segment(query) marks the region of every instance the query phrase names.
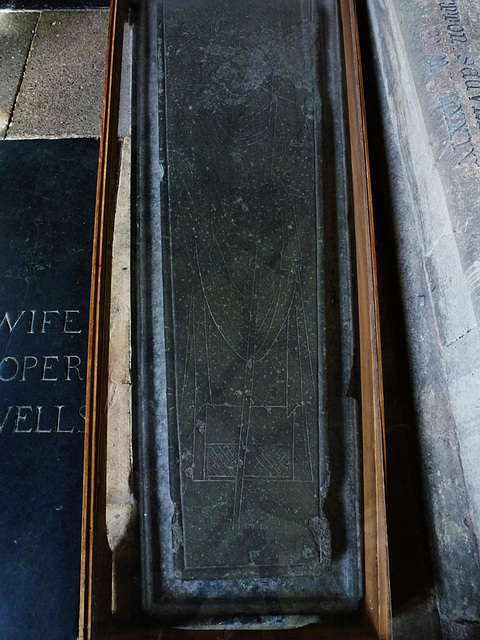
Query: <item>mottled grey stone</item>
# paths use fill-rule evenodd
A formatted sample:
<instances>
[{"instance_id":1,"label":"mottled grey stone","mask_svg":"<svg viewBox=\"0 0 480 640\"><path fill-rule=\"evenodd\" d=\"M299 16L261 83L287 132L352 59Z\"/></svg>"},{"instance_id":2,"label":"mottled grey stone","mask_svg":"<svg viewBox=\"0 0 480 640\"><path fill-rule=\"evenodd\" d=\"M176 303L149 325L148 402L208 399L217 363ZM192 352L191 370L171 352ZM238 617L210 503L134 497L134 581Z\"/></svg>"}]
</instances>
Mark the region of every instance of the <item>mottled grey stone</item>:
<instances>
[{"instance_id":1,"label":"mottled grey stone","mask_svg":"<svg viewBox=\"0 0 480 640\"><path fill-rule=\"evenodd\" d=\"M438 614L433 606L428 608L415 609L413 614L411 611L405 611L395 616L393 623L393 640L443 640L442 631Z\"/></svg>"},{"instance_id":2,"label":"mottled grey stone","mask_svg":"<svg viewBox=\"0 0 480 640\"><path fill-rule=\"evenodd\" d=\"M36 25L39 18L39 13L28 13L0 12L0 19L0 137L4 137L13 108L18 90L22 80L23 71Z\"/></svg>"},{"instance_id":3,"label":"mottled grey stone","mask_svg":"<svg viewBox=\"0 0 480 640\"><path fill-rule=\"evenodd\" d=\"M354 369L355 331L351 254L350 186L347 158L339 14L336 3L312 4L307 0L239 3L231 0L223 4L169 0L149 4L149 31L136 32L139 181L139 250L137 261L140 333L137 337L137 420L140 444L143 529L143 583L146 610L161 617L187 616L195 622L223 616L231 626L245 621L269 625L264 616L278 616L312 614L339 616L357 612L363 584L360 521L359 458ZM143 67L148 61L154 69L146 82Z\"/></svg>"},{"instance_id":4,"label":"mottled grey stone","mask_svg":"<svg viewBox=\"0 0 480 640\"><path fill-rule=\"evenodd\" d=\"M480 640L480 624L476 621L471 621L465 620L457 622L453 622L445 618L442 622L443 640Z\"/></svg>"},{"instance_id":5,"label":"mottled grey stone","mask_svg":"<svg viewBox=\"0 0 480 640\"><path fill-rule=\"evenodd\" d=\"M98 137L100 134L106 42L108 22L108 10L93 11L46 11L41 14L30 55L7 137L12 138Z\"/></svg>"},{"instance_id":6,"label":"mottled grey stone","mask_svg":"<svg viewBox=\"0 0 480 640\"><path fill-rule=\"evenodd\" d=\"M409 354L424 478L424 488L436 561L440 611L445 621L480 620L480 574L479 551L480 523L480 393L479 277L480 235L480 133L477 107L480 95L480 6L461 0L440 3L433 0L415 0L407 4L396 0L368 0L388 162L386 177L391 193L396 241L406 318Z\"/></svg>"},{"instance_id":7,"label":"mottled grey stone","mask_svg":"<svg viewBox=\"0 0 480 640\"><path fill-rule=\"evenodd\" d=\"M442 364L442 354L435 328L435 308L429 295L430 285L427 280L423 266L423 256L419 248L417 227L410 225L397 230L397 243L406 315L407 333L412 370L414 401L418 422L424 481L427 487L429 519L433 527L432 542L436 557L440 561L439 584L449 611L462 615L468 612L474 616L480 593L478 587L478 559L473 525L470 512L456 430L455 418L452 412L445 373ZM404 218L416 209L407 189L401 198L398 193L395 203ZM402 165L396 165L395 173L402 173Z\"/></svg>"}]
</instances>

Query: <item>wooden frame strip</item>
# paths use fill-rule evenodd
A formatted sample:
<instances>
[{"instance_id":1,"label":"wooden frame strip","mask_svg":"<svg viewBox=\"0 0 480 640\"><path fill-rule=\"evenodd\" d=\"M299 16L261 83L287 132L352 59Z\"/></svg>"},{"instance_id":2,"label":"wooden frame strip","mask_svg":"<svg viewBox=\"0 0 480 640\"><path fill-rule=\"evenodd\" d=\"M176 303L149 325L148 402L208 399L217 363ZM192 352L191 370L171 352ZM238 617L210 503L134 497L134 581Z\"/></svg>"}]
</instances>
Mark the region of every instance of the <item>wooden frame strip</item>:
<instances>
[{"instance_id":1,"label":"wooden frame strip","mask_svg":"<svg viewBox=\"0 0 480 640\"><path fill-rule=\"evenodd\" d=\"M368 154L367 131L357 18L354 0L340 0L340 6L343 28L352 171L359 320L362 432L363 438L364 496L365 592L365 612L367 625L374 631L379 640L389 640L391 636L391 611L386 516L385 477L385 447L382 369L378 296L370 173Z\"/></svg>"},{"instance_id":2,"label":"wooden frame strip","mask_svg":"<svg viewBox=\"0 0 480 640\"><path fill-rule=\"evenodd\" d=\"M89 345L87 365L85 441L84 457L82 535L80 581L79 640L90 640L94 637L93 626L95 620L102 617L102 600L108 601L108 597L101 598L102 590L95 578L101 566L109 561L109 551L105 533L101 539L98 533L106 529L105 523L99 521L105 499L106 412L110 302L111 255L116 185L118 146L118 120L120 81L123 44L124 0L111 0L106 58L102 120L98 170L93 249L89 328ZM107 592L110 585L107 578ZM100 543L104 537L105 544Z\"/></svg>"}]
</instances>

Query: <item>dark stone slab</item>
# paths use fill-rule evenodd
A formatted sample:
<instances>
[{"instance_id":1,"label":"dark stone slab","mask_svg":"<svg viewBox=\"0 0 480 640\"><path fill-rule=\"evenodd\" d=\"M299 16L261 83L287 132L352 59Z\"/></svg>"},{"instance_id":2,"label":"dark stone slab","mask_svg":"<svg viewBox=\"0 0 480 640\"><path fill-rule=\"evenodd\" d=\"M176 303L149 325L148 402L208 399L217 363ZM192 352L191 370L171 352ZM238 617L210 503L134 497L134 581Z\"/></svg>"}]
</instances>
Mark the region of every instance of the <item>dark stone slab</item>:
<instances>
[{"instance_id":1,"label":"dark stone slab","mask_svg":"<svg viewBox=\"0 0 480 640\"><path fill-rule=\"evenodd\" d=\"M0 143L0 285L1 289L0 332L1 356L0 371L0 637L12 640L73 640L77 635L85 383L91 254L98 145L97 140L78 140L5 142Z\"/></svg>"},{"instance_id":2,"label":"dark stone slab","mask_svg":"<svg viewBox=\"0 0 480 640\"><path fill-rule=\"evenodd\" d=\"M157 470L156 507L147 508L145 570L149 607L158 614L282 614L320 612L330 614L357 611L361 594L361 554L355 402L347 397L353 357L353 330L348 231L348 173L346 169L341 74L333 74L339 65L338 17L332 2L317 10L307 1L275 3L161 2L163 59L157 69L161 82L160 143L150 134L151 145L158 145L165 172L149 185L160 190L160 219L150 196L146 232L143 260L152 255L147 278L152 287L151 299L144 298L142 341L153 342L154 354L145 356L153 369L157 433L146 433L142 447L155 450L152 461ZM149 328L147 305L153 305L156 328ZM159 260L163 249L164 294ZM140 419L144 424L151 419L142 413ZM157 228L163 232L161 249Z\"/></svg>"}]
</instances>

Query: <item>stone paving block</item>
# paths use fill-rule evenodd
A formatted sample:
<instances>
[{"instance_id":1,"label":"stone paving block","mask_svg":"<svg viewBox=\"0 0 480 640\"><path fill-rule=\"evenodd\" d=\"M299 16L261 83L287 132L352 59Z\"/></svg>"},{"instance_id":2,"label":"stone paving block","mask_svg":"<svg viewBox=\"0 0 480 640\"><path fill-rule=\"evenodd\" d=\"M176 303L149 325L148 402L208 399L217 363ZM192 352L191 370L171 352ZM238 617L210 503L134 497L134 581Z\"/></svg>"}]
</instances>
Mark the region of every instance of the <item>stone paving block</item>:
<instances>
[{"instance_id":1,"label":"stone paving block","mask_svg":"<svg viewBox=\"0 0 480 640\"><path fill-rule=\"evenodd\" d=\"M7 137L15 138L99 137L100 133L106 44L108 23L108 10L88 11L42 12L33 43Z\"/></svg>"},{"instance_id":2,"label":"stone paving block","mask_svg":"<svg viewBox=\"0 0 480 640\"><path fill-rule=\"evenodd\" d=\"M4 9L23 10L37 10L54 9L58 10L63 9L78 9L89 8L91 9L105 7L109 7L109 0L0 0L0 10Z\"/></svg>"},{"instance_id":3,"label":"stone paving block","mask_svg":"<svg viewBox=\"0 0 480 640\"><path fill-rule=\"evenodd\" d=\"M39 18L40 13L29 13L1 12L0 18L0 138L4 136L15 101L16 95L21 82L24 67L37 22Z\"/></svg>"}]
</instances>

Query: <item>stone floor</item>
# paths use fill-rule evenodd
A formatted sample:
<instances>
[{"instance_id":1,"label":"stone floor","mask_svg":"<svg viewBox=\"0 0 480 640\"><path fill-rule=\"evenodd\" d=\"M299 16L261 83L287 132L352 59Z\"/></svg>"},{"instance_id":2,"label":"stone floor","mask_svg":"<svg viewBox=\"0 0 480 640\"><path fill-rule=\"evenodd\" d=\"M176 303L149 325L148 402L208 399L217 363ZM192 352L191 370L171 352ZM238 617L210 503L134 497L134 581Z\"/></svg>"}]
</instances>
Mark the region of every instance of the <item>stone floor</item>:
<instances>
[{"instance_id":1,"label":"stone floor","mask_svg":"<svg viewBox=\"0 0 480 640\"><path fill-rule=\"evenodd\" d=\"M109 4L108 0L0 0L0 10L6 9L15 10L23 10L27 11L53 9L55 10L70 9L86 9L107 8Z\"/></svg>"},{"instance_id":2,"label":"stone floor","mask_svg":"<svg viewBox=\"0 0 480 640\"><path fill-rule=\"evenodd\" d=\"M0 66L2 70L0 78L0 134L5 138L23 139L29 138L98 137L100 133L105 52L108 21L108 10L103 9L95 11L0 12Z\"/></svg>"}]
</instances>

